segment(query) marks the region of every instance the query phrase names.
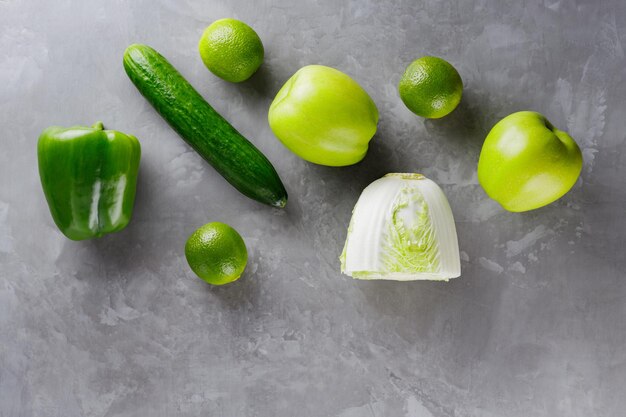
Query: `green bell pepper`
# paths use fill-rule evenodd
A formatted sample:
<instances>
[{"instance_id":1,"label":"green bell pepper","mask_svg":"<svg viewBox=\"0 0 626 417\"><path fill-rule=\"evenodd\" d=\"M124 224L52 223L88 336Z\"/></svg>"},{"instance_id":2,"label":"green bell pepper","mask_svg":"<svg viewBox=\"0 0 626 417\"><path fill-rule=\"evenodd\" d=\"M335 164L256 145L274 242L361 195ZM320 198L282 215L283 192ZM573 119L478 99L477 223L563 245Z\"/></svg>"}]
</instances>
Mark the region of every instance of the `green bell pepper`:
<instances>
[{"instance_id":1,"label":"green bell pepper","mask_svg":"<svg viewBox=\"0 0 626 417\"><path fill-rule=\"evenodd\" d=\"M138 140L133 136L111 130L105 130L101 121L90 127L78 126L67 128L55 126L45 129L39 137L38 146L38 160L40 177L44 193L54 221L62 233L71 240L81 240L99 237L125 228L130 220L135 197L137 177L141 152Z\"/></svg>"}]
</instances>

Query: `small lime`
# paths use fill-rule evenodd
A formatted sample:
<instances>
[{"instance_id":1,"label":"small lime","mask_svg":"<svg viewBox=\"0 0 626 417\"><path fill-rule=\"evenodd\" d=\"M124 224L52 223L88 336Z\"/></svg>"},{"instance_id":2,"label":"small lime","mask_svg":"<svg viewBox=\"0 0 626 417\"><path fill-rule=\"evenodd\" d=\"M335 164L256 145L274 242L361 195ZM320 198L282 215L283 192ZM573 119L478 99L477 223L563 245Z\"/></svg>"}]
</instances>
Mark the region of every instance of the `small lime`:
<instances>
[{"instance_id":1,"label":"small lime","mask_svg":"<svg viewBox=\"0 0 626 417\"><path fill-rule=\"evenodd\" d=\"M426 56L414 61L407 67L399 83L398 87L400 96L405 105L414 113L424 118L441 118L454 110L461 100L463 85L461 77L455 68L448 62L438 57Z\"/></svg>"},{"instance_id":2,"label":"small lime","mask_svg":"<svg viewBox=\"0 0 626 417\"><path fill-rule=\"evenodd\" d=\"M255 31L245 23L235 19L225 18L216 21L206 28L199 42L199 53L206 67L215 75L227 81L234 82L242 82L254 74L263 62L264 50L261 40Z\"/></svg>"},{"instance_id":3,"label":"small lime","mask_svg":"<svg viewBox=\"0 0 626 417\"><path fill-rule=\"evenodd\" d=\"M213 222L198 228L188 239L185 246L185 255L188 263L196 275L208 283L214 285L223 285L237 280L243 272L247 263L247 251L244 241L237 231L225 223Z\"/></svg>"}]
</instances>

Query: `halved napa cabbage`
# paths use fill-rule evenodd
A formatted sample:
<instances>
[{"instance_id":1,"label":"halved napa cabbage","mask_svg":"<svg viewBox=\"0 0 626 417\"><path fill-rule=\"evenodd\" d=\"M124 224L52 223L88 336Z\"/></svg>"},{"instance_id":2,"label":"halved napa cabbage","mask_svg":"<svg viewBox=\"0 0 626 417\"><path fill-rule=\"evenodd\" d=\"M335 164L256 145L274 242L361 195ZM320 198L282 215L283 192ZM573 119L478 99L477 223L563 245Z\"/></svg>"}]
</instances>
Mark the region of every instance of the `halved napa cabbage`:
<instances>
[{"instance_id":1,"label":"halved napa cabbage","mask_svg":"<svg viewBox=\"0 0 626 417\"><path fill-rule=\"evenodd\" d=\"M460 262L458 244L454 220L448 201L439 186L432 181L419 174L403 174L393 173L373 182L362 193L354 208L343 252L340 256L342 273L358 279L411 280L446 280L460 276Z\"/></svg>"}]
</instances>

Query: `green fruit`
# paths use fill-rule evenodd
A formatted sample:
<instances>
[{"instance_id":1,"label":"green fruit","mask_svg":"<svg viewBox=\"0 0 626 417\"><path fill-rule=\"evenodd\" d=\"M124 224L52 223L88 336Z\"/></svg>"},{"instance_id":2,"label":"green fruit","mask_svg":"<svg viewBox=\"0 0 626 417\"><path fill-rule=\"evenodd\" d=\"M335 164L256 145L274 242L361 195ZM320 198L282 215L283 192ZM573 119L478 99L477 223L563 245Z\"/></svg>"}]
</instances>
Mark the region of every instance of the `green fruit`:
<instances>
[{"instance_id":1,"label":"green fruit","mask_svg":"<svg viewBox=\"0 0 626 417\"><path fill-rule=\"evenodd\" d=\"M343 166L355 164L364 158L370 141L376 131L378 119L378 110L368 94L360 85L347 75L335 69L319 65L310 65L300 69L287 81L277 94L269 109L268 119L271 128L279 140L295 154L308 161L318 164L332 166Z\"/></svg>"},{"instance_id":2,"label":"green fruit","mask_svg":"<svg viewBox=\"0 0 626 417\"><path fill-rule=\"evenodd\" d=\"M206 28L199 42L199 53L206 67L215 75L227 81L234 82L243 82L256 72L264 60L264 49L261 40L255 31L245 23L235 19L225 18L216 21Z\"/></svg>"},{"instance_id":3,"label":"green fruit","mask_svg":"<svg viewBox=\"0 0 626 417\"><path fill-rule=\"evenodd\" d=\"M244 241L235 229L223 223L214 222L206 224L198 229L188 238L185 248L185 255L189 265L196 275L208 283L214 285L223 285L237 280L243 272L247 263L247 251Z\"/></svg>"},{"instance_id":4,"label":"green fruit","mask_svg":"<svg viewBox=\"0 0 626 417\"><path fill-rule=\"evenodd\" d=\"M576 142L565 132L557 129L541 114L529 111L522 111L510 115L499 121L489 133L483 145L478 165L478 179L487 194L502 205L507 211L518 212L532 210L550 204L568 192L576 182L582 168L582 154Z\"/></svg>"},{"instance_id":5,"label":"green fruit","mask_svg":"<svg viewBox=\"0 0 626 417\"><path fill-rule=\"evenodd\" d=\"M283 209L287 202L287 193L273 166L263 154L210 106L179 72L161 55L149 46L134 43L126 49L123 62L126 73L141 93L180 136L209 163L231 184L245 195L260 202Z\"/></svg>"},{"instance_id":6,"label":"green fruit","mask_svg":"<svg viewBox=\"0 0 626 417\"><path fill-rule=\"evenodd\" d=\"M425 56L414 61L407 67L399 83L398 87L400 96L405 105L415 114L422 117L435 119L445 116L454 110L461 100L463 87L462 79L456 69L449 62L437 57Z\"/></svg>"}]
</instances>

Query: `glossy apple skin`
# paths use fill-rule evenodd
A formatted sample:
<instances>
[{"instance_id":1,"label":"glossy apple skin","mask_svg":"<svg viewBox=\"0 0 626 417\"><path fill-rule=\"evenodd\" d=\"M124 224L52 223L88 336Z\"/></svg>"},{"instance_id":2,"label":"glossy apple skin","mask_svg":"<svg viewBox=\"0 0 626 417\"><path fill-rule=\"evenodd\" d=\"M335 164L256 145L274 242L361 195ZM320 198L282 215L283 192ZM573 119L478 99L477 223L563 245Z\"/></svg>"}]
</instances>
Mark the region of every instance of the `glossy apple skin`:
<instances>
[{"instance_id":1,"label":"glossy apple skin","mask_svg":"<svg viewBox=\"0 0 626 417\"><path fill-rule=\"evenodd\" d=\"M520 212L536 209L552 203L568 192L576 182L582 168L582 154L577 144L566 132L558 130L540 113L528 111L521 111L510 115L499 121L489 133L483 145L478 164L478 180L489 196L500 203L507 211Z\"/></svg>"},{"instance_id":2,"label":"glossy apple skin","mask_svg":"<svg viewBox=\"0 0 626 417\"><path fill-rule=\"evenodd\" d=\"M269 109L268 120L271 128L279 140L290 150L305 160L318 164L330 166L343 166L355 164L363 159L368 149L369 142L376 132L378 117L378 111L373 101L364 89L349 76L333 68L319 65L310 65L300 69L287 81L277 94Z\"/></svg>"}]
</instances>

